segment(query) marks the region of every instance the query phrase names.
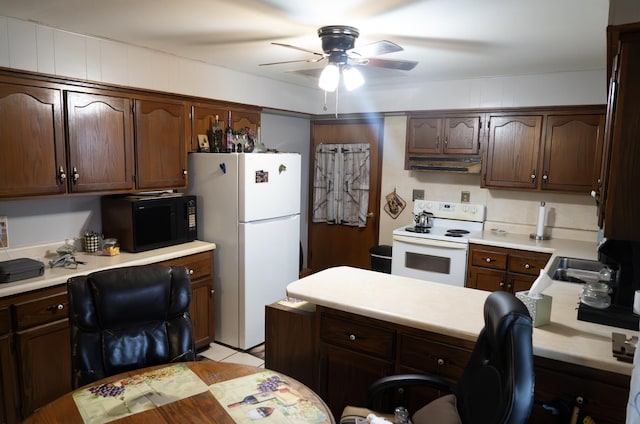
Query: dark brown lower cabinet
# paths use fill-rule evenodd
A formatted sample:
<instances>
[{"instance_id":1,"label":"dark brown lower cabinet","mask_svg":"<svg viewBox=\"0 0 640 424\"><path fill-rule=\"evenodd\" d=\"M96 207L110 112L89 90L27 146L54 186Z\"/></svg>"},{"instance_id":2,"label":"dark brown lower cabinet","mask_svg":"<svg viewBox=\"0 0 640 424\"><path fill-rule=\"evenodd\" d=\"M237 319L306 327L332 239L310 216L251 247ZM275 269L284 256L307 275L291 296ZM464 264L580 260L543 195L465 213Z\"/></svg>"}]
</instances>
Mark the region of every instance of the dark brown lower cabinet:
<instances>
[{"instance_id":1,"label":"dark brown lower cabinet","mask_svg":"<svg viewBox=\"0 0 640 424\"><path fill-rule=\"evenodd\" d=\"M71 390L71 361L66 284L0 299L0 423L18 423L39 408ZM196 344L196 348L204 348L214 340L213 277L213 252L209 251L177 258L164 262L165 265L179 265L188 267L192 281L192 297L190 310Z\"/></svg>"},{"instance_id":2,"label":"dark brown lower cabinet","mask_svg":"<svg viewBox=\"0 0 640 424\"><path fill-rule=\"evenodd\" d=\"M316 332L307 336L318 341L318 363L315 369L318 374L316 390L325 401L337 419L346 405L366 406L367 387L379 377L401 373L419 373L423 372L440 375L454 382L461 376L475 343L446 335L404 326L324 307L317 306L316 311ZM624 423L630 382L629 376L534 356L535 376L534 406L529 423L540 424L568 423L570 418L565 414L577 404L580 409L580 417L590 417L599 424ZM401 396L405 405L413 412L441 394L431 390L422 390L392 394L396 402ZM390 399L382 399L377 405L384 408L390 405ZM287 352L285 345L277 347L277 352ZM288 331L286 326L278 331ZM560 413L554 416L554 410Z\"/></svg>"},{"instance_id":3,"label":"dark brown lower cabinet","mask_svg":"<svg viewBox=\"0 0 640 424\"><path fill-rule=\"evenodd\" d=\"M315 387L316 383L317 355L316 341L314 336L315 326L315 306L306 304L293 306L276 302L265 307L265 368L283 373L301 382L309 387Z\"/></svg>"}]
</instances>

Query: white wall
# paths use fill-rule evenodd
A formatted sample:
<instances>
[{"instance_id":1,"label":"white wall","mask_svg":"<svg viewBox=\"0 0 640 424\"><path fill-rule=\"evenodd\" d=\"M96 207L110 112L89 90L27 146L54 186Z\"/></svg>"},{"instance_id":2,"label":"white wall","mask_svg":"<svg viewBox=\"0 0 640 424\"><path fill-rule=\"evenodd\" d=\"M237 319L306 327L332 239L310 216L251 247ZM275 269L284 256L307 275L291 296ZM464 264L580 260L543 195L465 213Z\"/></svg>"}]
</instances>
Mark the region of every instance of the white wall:
<instances>
[{"instance_id":1,"label":"white wall","mask_svg":"<svg viewBox=\"0 0 640 424\"><path fill-rule=\"evenodd\" d=\"M97 39L0 16L0 66L70 77L252 104L274 109L263 114L263 138L269 146L303 153L303 161L308 166L309 142L309 122L303 117L280 115L275 109L315 114L334 113L331 97L328 111L322 110L323 100L321 91L274 81L115 42ZM507 107L606 103L606 76L603 70L454 81L426 82L417 86L399 86L392 89L383 89L367 85L364 90L341 94L339 112L344 113L488 107ZM488 219L517 226L535 223L530 212L532 205L542 200L563 205L554 222L560 229L564 226L592 229L595 222L593 206L581 197L567 195L555 196L479 189L479 176L453 174L417 173L403 170L404 138L404 117L386 117L383 155L382 198L396 186L401 196L410 202L411 188L426 188L428 198L440 200L457 201L461 189L471 191L471 201L488 205ZM11 246L80 236L84 230L100 226L98 197L52 199L0 202L0 215L8 215ZM391 229L410 221L406 211L395 221L382 213L380 236L381 242L389 242ZM564 222L565 210L572 214L576 208L577 224ZM308 206L308 185L303 181L303 209ZM66 211L73 211L73 220L66 216Z\"/></svg>"},{"instance_id":2,"label":"white wall","mask_svg":"<svg viewBox=\"0 0 640 424\"><path fill-rule=\"evenodd\" d=\"M308 207L309 203L308 192L308 182L310 154L310 122L308 117L303 115L283 114L275 111L263 110L261 117L261 132L262 142L269 148L273 148L285 152L295 152L300 153L302 162L301 171L302 176L301 193L300 235L303 248L304 260L304 264L306 267L307 260L308 234L307 230L308 220Z\"/></svg>"}]
</instances>

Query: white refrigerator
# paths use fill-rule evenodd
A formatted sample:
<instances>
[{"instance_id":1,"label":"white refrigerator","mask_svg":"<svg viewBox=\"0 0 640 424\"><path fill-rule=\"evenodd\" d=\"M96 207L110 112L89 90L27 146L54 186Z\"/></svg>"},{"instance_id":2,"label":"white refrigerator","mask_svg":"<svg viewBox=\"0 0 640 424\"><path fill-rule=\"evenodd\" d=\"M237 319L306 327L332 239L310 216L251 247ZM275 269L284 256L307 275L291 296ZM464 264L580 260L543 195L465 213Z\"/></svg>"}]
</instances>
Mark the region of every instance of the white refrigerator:
<instances>
[{"instance_id":1,"label":"white refrigerator","mask_svg":"<svg viewBox=\"0 0 640 424\"><path fill-rule=\"evenodd\" d=\"M197 211L198 239L215 243L215 341L245 350L265 342L265 306L286 297L286 285L298 279L300 244L301 155L296 153L190 153L189 158L189 193L197 196Z\"/></svg>"}]
</instances>

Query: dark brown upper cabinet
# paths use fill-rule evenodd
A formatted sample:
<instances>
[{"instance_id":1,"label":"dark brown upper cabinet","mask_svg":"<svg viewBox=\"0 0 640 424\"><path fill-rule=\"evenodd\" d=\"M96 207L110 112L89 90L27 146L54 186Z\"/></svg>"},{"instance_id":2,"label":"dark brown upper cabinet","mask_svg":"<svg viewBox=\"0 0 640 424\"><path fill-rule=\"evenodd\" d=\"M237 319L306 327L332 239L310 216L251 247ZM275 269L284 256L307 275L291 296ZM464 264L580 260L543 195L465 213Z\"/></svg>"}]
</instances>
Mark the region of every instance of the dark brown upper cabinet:
<instances>
[{"instance_id":1,"label":"dark brown upper cabinet","mask_svg":"<svg viewBox=\"0 0 640 424\"><path fill-rule=\"evenodd\" d=\"M479 151L482 115L473 115L455 116L409 115L407 122L407 151L409 155L476 155Z\"/></svg>"},{"instance_id":2,"label":"dark brown upper cabinet","mask_svg":"<svg viewBox=\"0 0 640 424\"><path fill-rule=\"evenodd\" d=\"M71 92L65 92L66 106L67 132L69 155L69 187L71 192L92 192L124 190L134 190L134 157L131 100L125 95L106 95Z\"/></svg>"},{"instance_id":3,"label":"dark brown upper cabinet","mask_svg":"<svg viewBox=\"0 0 640 424\"><path fill-rule=\"evenodd\" d=\"M62 93L60 89L29 85L26 81L9 78L0 80L0 156L2 162L0 168L0 197L5 198L25 196L64 194L67 189L66 178L68 174L66 162L66 149L64 137Z\"/></svg>"},{"instance_id":4,"label":"dark brown upper cabinet","mask_svg":"<svg viewBox=\"0 0 640 424\"><path fill-rule=\"evenodd\" d=\"M183 188L187 186L187 163L185 140L190 132L187 108L185 102L154 99L135 99L135 139L137 188L143 190L150 190L172 188Z\"/></svg>"}]
</instances>

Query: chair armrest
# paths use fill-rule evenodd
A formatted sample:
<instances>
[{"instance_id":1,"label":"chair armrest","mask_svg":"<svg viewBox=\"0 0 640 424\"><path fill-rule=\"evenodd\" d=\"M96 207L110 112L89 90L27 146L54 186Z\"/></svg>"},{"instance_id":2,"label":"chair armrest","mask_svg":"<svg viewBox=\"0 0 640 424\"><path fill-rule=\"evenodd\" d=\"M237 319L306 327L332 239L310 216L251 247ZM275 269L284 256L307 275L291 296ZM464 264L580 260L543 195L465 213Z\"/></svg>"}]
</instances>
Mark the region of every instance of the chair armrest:
<instances>
[{"instance_id":1,"label":"chair armrest","mask_svg":"<svg viewBox=\"0 0 640 424\"><path fill-rule=\"evenodd\" d=\"M415 386L427 386L447 394L452 393L453 390L448 381L443 378L436 376L424 374L399 374L381 378L370 385L368 390L367 405L368 408L372 408L374 400L378 394L387 390L400 387Z\"/></svg>"}]
</instances>

